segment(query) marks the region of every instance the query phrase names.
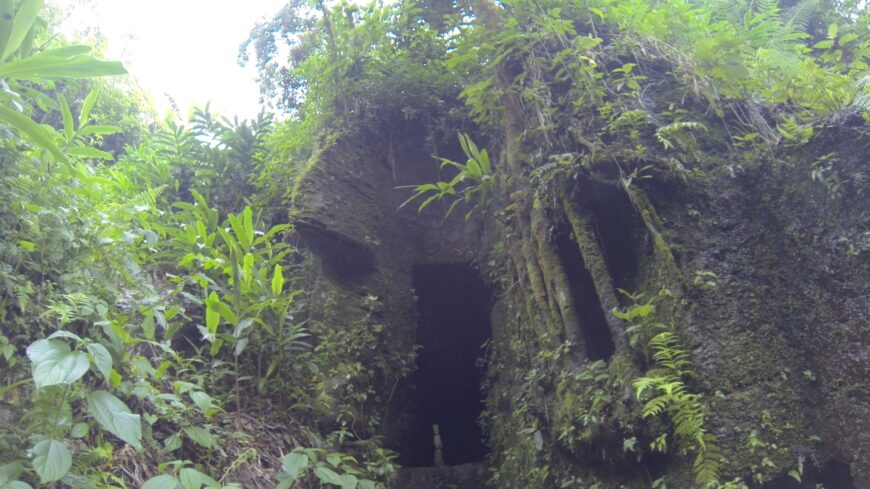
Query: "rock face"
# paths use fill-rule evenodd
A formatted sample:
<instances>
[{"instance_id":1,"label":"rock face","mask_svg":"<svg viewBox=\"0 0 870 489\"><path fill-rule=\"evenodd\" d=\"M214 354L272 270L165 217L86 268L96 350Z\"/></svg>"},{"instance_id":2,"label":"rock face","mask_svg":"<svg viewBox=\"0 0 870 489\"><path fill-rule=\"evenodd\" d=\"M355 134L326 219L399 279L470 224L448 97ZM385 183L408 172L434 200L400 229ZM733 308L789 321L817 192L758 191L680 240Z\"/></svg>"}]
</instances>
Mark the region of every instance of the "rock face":
<instances>
[{"instance_id":1,"label":"rock face","mask_svg":"<svg viewBox=\"0 0 870 489\"><path fill-rule=\"evenodd\" d=\"M870 211L870 127L849 118L831 124L797 153L784 149L775 159L749 168L721 168L702 177L655 179L626 187L567 182L559 187L546 207L516 186L496 201L504 209L465 222L461 212L442 222L443 207L418 214L413 205L398 209L410 191L399 186L439 180L436 163L422 151L422 136L409 128L396 145L376 133L345 136L323 148L299 184L293 218L298 233L319 260L312 315L321 328L339 328L374 316L380 332L376 353L360 352L360 363L389 360L376 368L368 413L381 420L369 434L383 435L388 446L401 449L403 432L414 419L412 370L418 313L412 275L417 264L474 263L497 295L491 314L492 333L483 419L488 437L493 488L561 487L552 483L599 484L603 487L646 487L658 477L685 488L693 485L693 450L679 447L667 416L644 416L630 384L654 365L628 323L611 311L655 298L654 319L673 331L691 358L692 369L684 384L701 398L706 411L703 426L721 455L720 480L739 479L769 488L810 487L823 482L829 489L870 487ZM405 472L399 487L438 487L426 468ZM647 449L651 442L668 439L664 454ZM628 299L616 288L645 293L643 298ZM379 305L376 311L362 305L373 296Z\"/></svg>"}]
</instances>

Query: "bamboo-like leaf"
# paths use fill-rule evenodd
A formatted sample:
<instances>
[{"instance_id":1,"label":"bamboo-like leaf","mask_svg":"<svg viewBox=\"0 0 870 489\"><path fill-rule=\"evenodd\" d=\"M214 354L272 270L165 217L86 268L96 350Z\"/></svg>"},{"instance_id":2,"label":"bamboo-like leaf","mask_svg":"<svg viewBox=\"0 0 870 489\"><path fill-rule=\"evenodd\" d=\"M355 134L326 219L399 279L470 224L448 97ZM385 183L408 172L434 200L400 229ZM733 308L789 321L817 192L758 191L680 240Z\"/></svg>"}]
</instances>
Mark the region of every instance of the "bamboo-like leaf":
<instances>
[{"instance_id":1,"label":"bamboo-like leaf","mask_svg":"<svg viewBox=\"0 0 870 489\"><path fill-rule=\"evenodd\" d=\"M96 135L99 136L108 135L118 133L123 131L122 127L111 125L87 125L79 129L78 134L82 136Z\"/></svg>"},{"instance_id":2,"label":"bamboo-like leaf","mask_svg":"<svg viewBox=\"0 0 870 489\"><path fill-rule=\"evenodd\" d=\"M59 93L58 98L59 106L63 121L63 132L67 142L71 142L75 134L75 128L73 116L67 101L63 94Z\"/></svg>"},{"instance_id":3,"label":"bamboo-like leaf","mask_svg":"<svg viewBox=\"0 0 870 489\"><path fill-rule=\"evenodd\" d=\"M78 156L86 158L93 158L97 159L110 160L114 159L112 154L98 149L82 145L69 148L67 151L70 155Z\"/></svg>"},{"instance_id":4,"label":"bamboo-like leaf","mask_svg":"<svg viewBox=\"0 0 870 489\"><path fill-rule=\"evenodd\" d=\"M15 3L13 0L0 0L0 51L5 51L13 29L15 9L14 11Z\"/></svg>"},{"instance_id":5,"label":"bamboo-like leaf","mask_svg":"<svg viewBox=\"0 0 870 489\"><path fill-rule=\"evenodd\" d=\"M97 89L92 89L88 94L82 106L79 118L79 125L78 129L81 131L87 123L89 119L92 110L99 98L99 93ZM93 127L100 127L98 126L90 126ZM108 127L114 127L113 125Z\"/></svg>"},{"instance_id":6,"label":"bamboo-like leaf","mask_svg":"<svg viewBox=\"0 0 870 489\"><path fill-rule=\"evenodd\" d=\"M39 124L28 117L14 110L0 104L0 121L5 121L11 125L25 137L38 146L48 151L54 156L56 160L66 163L68 159L60 150L54 141L53 130Z\"/></svg>"}]
</instances>

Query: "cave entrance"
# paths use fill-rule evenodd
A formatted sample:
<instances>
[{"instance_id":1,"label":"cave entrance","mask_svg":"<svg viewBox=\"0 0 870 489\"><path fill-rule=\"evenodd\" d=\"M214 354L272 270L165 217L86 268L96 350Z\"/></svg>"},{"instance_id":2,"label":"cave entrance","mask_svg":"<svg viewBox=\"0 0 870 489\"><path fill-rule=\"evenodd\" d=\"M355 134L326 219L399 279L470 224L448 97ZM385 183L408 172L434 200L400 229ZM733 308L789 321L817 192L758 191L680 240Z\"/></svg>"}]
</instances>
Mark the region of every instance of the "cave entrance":
<instances>
[{"instance_id":1,"label":"cave entrance","mask_svg":"<svg viewBox=\"0 0 870 489\"><path fill-rule=\"evenodd\" d=\"M412 379L413 385L411 420L401 439L399 463L405 466L434 466L433 424L439 425L442 440L444 465L454 465L483 461L488 451L479 422L484 405L484 396L481 389L482 373L478 360L484 355L483 345L492 336L489 318L493 294L470 264L415 265L413 272L413 282L418 299L417 343L420 347L417 357L417 369Z\"/></svg>"}]
</instances>

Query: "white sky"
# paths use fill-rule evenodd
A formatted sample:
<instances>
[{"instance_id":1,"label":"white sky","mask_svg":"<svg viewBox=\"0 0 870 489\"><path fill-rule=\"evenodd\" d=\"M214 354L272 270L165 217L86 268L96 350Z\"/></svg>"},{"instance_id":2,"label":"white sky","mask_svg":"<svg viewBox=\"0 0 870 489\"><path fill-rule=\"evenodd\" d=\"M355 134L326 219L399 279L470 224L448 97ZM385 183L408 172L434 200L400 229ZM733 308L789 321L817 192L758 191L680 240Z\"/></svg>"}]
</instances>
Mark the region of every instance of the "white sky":
<instances>
[{"instance_id":1,"label":"white sky","mask_svg":"<svg viewBox=\"0 0 870 489\"><path fill-rule=\"evenodd\" d=\"M176 101L185 117L191 104L203 105L210 100L213 111L228 116L253 117L259 112L258 91L253 68L242 69L236 62L239 47L257 21L275 14L287 0L48 0L52 3L70 8L71 16L62 27L63 31L74 32L89 26L97 27L109 42L107 58L122 61L130 73L150 96L162 115L171 107L164 93L168 93Z\"/></svg>"}]
</instances>

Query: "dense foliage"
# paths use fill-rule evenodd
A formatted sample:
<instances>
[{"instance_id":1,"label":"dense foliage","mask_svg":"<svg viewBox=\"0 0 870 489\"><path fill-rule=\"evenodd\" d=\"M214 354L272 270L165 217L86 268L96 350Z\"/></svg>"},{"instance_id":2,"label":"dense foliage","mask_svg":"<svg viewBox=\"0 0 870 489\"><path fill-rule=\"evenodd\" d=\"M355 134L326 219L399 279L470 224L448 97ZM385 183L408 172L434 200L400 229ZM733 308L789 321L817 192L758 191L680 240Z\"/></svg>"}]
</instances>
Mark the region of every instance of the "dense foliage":
<instances>
[{"instance_id":1,"label":"dense foliage","mask_svg":"<svg viewBox=\"0 0 870 489\"><path fill-rule=\"evenodd\" d=\"M377 297L365 297L359 306L370 312L366 323L330 328L308 323L306 285L309 257L295 248L285 214L317 148L347 134L376 134L386 141L409 126L425 132L429 152L469 157L465 164L442 158L452 175L443 182L422 182L408 197L455 200L468 216L495 216L510 225L509 209L527 195L538 208L557 197L560 180L607 180L625 188L651 175L687 179L711 171L739 172L766 160L773 146L805 144L821 118L845 111L866 114L870 107L870 14L859 1L571 0L443 2L410 0L370 5L291 2L271 20L256 27L242 51L253 46L265 101L285 113L279 123L266 113L251 121L227 120L200 108L189 121L152 121L132 103L140 96L94 79L124 73L120 64L95 60L87 47L65 45L38 20L41 0L0 1L0 122L0 488L53 487L292 487L298 481L345 489L387 487L394 469L393 453L380 447L381 420L369 408L377 397L369 382L390 359L359 360L380 347ZM696 484L711 487L741 487L718 479L723 463L705 426L704 398L691 390L691 360L676 331L643 322L637 305L620 313L637 322L632 345L647 352L650 370L632 378L609 376L597 362L572 377L554 367L563 350L540 353L540 379L498 364L529 397L543 377L561 386L584 381L602 400L584 414L570 414L562 436L572 448L587 442L595 429L578 425L606 417L612 391L631 384L644 405L640 418L663 418L674 425L672 439L680 453L696 453ZM493 456L493 480L534 487L569 487L574 480L547 472L540 449L519 444ZM489 419L491 443L504 447L518 433L537 433L523 411L508 419ZM812 176L834 194L847 182L823 161ZM727 158L703 158L702 151L728 140ZM664 432L648 451L669 451Z\"/></svg>"}]
</instances>

